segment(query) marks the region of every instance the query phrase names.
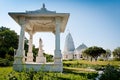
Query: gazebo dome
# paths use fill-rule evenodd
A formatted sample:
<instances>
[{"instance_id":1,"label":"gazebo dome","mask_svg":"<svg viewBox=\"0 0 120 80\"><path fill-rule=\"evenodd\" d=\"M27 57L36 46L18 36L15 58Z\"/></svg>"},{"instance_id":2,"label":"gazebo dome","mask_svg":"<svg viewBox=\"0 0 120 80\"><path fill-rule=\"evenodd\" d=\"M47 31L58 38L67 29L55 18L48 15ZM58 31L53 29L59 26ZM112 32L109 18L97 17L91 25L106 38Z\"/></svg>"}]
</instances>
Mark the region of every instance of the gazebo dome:
<instances>
[{"instance_id":1,"label":"gazebo dome","mask_svg":"<svg viewBox=\"0 0 120 80\"><path fill-rule=\"evenodd\" d=\"M71 52L75 50L74 42L72 37L70 33L69 32L67 36L66 36L64 48L64 52Z\"/></svg>"},{"instance_id":2,"label":"gazebo dome","mask_svg":"<svg viewBox=\"0 0 120 80\"><path fill-rule=\"evenodd\" d=\"M79 51L78 52L82 50L87 48L87 46L83 43L75 49L75 51Z\"/></svg>"}]
</instances>

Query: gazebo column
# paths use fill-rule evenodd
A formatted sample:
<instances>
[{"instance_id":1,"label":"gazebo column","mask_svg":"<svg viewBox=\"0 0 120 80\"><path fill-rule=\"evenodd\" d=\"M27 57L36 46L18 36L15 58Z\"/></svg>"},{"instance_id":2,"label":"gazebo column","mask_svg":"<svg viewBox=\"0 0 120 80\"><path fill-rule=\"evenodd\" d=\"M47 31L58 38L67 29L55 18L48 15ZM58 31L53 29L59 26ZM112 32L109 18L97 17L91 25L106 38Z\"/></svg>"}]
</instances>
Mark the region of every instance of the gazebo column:
<instances>
[{"instance_id":1,"label":"gazebo column","mask_svg":"<svg viewBox=\"0 0 120 80\"><path fill-rule=\"evenodd\" d=\"M33 35L31 31L29 34L30 35L29 42L29 46L27 56L27 62L33 62L33 55L32 50L33 44L32 46L33 40Z\"/></svg>"},{"instance_id":2,"label":"gazebo column","mask_svg":"<svg viewBox=\"0 0 120 80\"><path fill-rule=\"evenodd\" d=\"M62 63L62 56L60 48L60 32L61 18L60 17L56 17L55 20L56 24L55 33L55 48L54 57L54 61L55 65L57 63Z\"/></svg>"},{"instance_id":3,"label":"gazebo column","mask_svg":"<svg viewBox=\"0 0 120 80\"><path fill-rule=\"evenodd\" d=\"M15 56L14 64L23 64L25 60L25 55L24 46L24 42L25 30L24 32L25 26L25 18L23 17L21 17L19 21L20 23L21 29L19 38L19 42L17 52Z\"/></svg>"}]
</instances>

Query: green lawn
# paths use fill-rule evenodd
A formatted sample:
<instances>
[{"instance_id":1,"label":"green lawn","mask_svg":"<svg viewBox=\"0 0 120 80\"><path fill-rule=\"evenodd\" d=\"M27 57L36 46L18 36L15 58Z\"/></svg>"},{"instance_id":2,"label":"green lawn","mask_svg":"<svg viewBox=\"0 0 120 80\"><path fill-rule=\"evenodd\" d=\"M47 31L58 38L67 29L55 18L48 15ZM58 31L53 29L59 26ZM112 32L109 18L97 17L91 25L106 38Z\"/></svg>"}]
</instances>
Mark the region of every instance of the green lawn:
<instances>
[{"instance_id":1,"label":"green lawn","mask_svg":"<svg viewBox=\"0 0 120 80\"><path fill-rule=\"evenodd\" d=\"M120 65L120 61L102 61L92 62L84 60L74 60L72 61L63 61L64 69L63 68L63 73L49 72L32 72L34 71L26 72L16 72L12 70L12 67L0 67L0 80L84 80L93 79L98 75L96 71L89 70L91 69L87 67L94 67L96 66L97 68L102 66L106 66L108 64L119 67Z\"/></svg>"},{"instance_id":2,"label":"green lawn","mask_svg":"<svg viewBox=\"0 0 120 80\"><path fill-rule=\"evenodd\" d=\"M120 66L120 61L94 61L90 62L92 61L82 60L73 60L71 61L63 61L63 63L64 67L68 67L81 68L90 68L98 70L105 67L105 66L109 64L110 65L115 66L113 67L119 68Z\"/></svg>"},{"instance_id":3,"label":"green lawn","mask_svg":"<svg viewBox=\"0 0 120 80\"><path fill-rule=\"evenodd\" d=\"M12 67L0 67L0 80L4 80L7 74L8 75L9 75L11 71L12 73L12 70L13 72Z\"/></svg>"},{"instance_id":4,"label":"green lawn","mask_svg":"<svg viewBox=\"0 0 120 80\"><path fill-rule=\"evenodd\" d=\"M91 71L85 71L84 69L80 69L79 67L79 72L77 68L72 69L74 68L72 68L64 67L64 69L63 73L59 73L51 72L53 73L49 72L36 72L38 73L34 72L16 72L12 70L12 67L0 67L0 80L11 80L9 79L13 80L14 77L14 79L17 78L17 80L32 80L33 77L33 80L40 80L38 79L43 80L86 80L95 78L97 76L97 72L91 72L93 71L89 72Z\"/></svg>"},{"instance_id":5,"label":"green lawn","mask_svg":"<svg viewBox=\"0 0 120 80\"><path fill-rule=\"evenodd\" d=\"M120 61L91 61L93 62L86 60L75 60L71 61L62 61L65 63L69 63L74 64L79 63L84 64L97 65L105 65L109 64L115 66L120 66Z\"/></svg>"}]
</instances>

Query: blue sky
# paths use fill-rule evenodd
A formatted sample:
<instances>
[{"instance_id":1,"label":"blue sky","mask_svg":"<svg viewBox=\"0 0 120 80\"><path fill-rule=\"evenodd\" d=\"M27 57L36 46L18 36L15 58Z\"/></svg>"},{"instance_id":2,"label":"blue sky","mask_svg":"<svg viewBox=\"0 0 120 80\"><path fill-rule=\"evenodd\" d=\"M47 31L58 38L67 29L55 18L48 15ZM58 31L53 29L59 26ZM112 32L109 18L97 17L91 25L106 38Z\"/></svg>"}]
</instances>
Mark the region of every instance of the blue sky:
<instances>
[{"instance_id":1,"label":"blue sky","mask_svg":"<svg viewBox=\"0 0 120 80\"><path fill-rule=\"evenodd\" d=\"M24 12L27 10L34 10L39 9L41 8L43 3L45 3L47 9L53 11L55 11L59 13L70 13L70 17L67 24L65 32L61 34L61 51L62 49L63 51L64 47L65 38L69 31L71 31L70 32L72 36L76 47L83 43L87 45L88 47L93 46L97 46L102 47L105 49L109 49L113 50L117 47L120 46L120 1L118 0L1 0L0 3L0 26L4 26L10 28L11 30L15 30L19 35L20 31L20 27L8 14L8 12ZM34 43L37 48L40 36L43 40L43 43L45 52L49 53L53 53L54 51L55 44L54 43L54 34L50 33L36 33L34 36L33 45ZM26 36L29 40L29 37L27 33L26 32Z\"/></svg>"}]
</instances>

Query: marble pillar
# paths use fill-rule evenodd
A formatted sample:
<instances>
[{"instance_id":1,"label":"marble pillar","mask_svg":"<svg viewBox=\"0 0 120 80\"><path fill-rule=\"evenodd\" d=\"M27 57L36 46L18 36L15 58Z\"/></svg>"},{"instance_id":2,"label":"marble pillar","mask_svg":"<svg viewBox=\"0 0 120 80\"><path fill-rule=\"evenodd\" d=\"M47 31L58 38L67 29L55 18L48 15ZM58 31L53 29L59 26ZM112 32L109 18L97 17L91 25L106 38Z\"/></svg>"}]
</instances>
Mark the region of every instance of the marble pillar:
<instances>
[{"instance_id":1,"label":"marble pillar","mask_svg":"<svg viewBox=\"0 0 120 80\"><path fill-rule=\"evenodd\" d=\"M23 64L25 61L25 55L24 46L24 42L25 30L24 32L25 26L25 18L23 17L22 16L19 20L21 28L19 39L19 42L17 51L15 56L14 57L14 64Z\"/></svg>"},{"instance_id":2,"label":"marble pillar","mask_svg":"<svg viewBox=\"0 0 120 80\"><path fill-rule=\"evenodd\" d=\"M55 35L55 48L54 57L54 61L55 65L57 63L62 63L62 56L60 48L60 32L61 18L60 17L56 17L55 21L56 21Z\"/></svg>"},{"instance_id":3,"label":"marble pillar","mask_svg":"<svg viewBox=\"0 0 120 80\"><path fill-rule=\"evenodd\" d=\"M33 34L31 30L29 33L30 36L29 41L29 46L27 56L27 62L33 62L33 54L32 50L33 44L32 45L33 41Z\"/></svg>"},{"instance_id":4,"label":"marble pillar","mask_svg":"<svg viewBox=\"0 0 120 80\"><path fill-rule=\"evenodd\" d=\"M36 62L39 63L46 63L46 57L44 57L43 52L42 46L43 47L42 43L42 39L40 37L39 42L39 47L38 56L36 58Z\"/></svg>"}]
</instances>

